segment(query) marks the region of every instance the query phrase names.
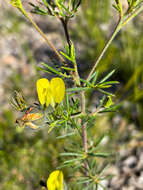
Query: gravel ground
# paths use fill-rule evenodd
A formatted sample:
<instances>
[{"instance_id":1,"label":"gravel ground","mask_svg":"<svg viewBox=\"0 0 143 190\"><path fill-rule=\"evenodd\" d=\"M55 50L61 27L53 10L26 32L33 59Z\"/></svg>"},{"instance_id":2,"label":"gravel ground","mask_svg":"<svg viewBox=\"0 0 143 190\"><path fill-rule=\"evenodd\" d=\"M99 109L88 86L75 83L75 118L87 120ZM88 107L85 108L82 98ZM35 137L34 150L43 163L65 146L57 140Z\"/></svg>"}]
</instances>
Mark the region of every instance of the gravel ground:
<instances>
[{"instance_id":1,"label":"gravel ground","mask_svg":"<svg viewBox=\"0 0 143 190\"><path fill-rule=\"evenodd\" d=\"M129 149L122 149L119 155L120 157L117 164L113 166L112 165L111 171L112 169L111 173L115 175L109 183L108 186L108 190L142 190L143 188L143 143L140 148L140 142L136 142L136 147L133 147Z\"/></svg>"}]
</instances>

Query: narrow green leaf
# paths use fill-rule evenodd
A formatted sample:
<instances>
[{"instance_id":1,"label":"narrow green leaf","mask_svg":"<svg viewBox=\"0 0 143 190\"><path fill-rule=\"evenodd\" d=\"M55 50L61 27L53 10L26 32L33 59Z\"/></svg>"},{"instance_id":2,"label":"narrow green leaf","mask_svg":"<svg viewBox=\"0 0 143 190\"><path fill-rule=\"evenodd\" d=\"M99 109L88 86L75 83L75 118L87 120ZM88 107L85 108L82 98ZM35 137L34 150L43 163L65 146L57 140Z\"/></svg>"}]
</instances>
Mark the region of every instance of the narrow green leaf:
<instances>
[{"instance_id":1,"label":"narrow green leaf","mask_svg":"<svg viewBox=\"0 0 143 190\"><path fill-rule=\"evenodd\" d=\"M99 107L100 106L101 108L104 104L106 97L106 95L104 95L100 101Z\"/></svg>"},{"instance_id":2,"label":"narrow green leaf","mask_svg":"<svg viewBox=\"0 0 143 190\"><path fill-rule=\"evenodd\" d=\"M68 46L68 44L65 45L66 53L69 57L70 54L69 44Z\"/></svg>"},{"instance_id":3,"label":"narrow green leaf","mask_svg":"<svg viewBox=\"0 0 143 190\"><path fill-rule=\"evenodd\" d=\"M104 94L111 96L116 96L113 94L108 92L103 90L103 89L98 88L96 89Z\"/></svg>"},{"instance_id":4,"label":"narrow green leaf","mask_svg":"<svg viewBox=\"0 0 143 190\"><path fill-rule=\"evenodd\" d=\"M42 0L45 6L49 7L49 6L46 0Z\"/></svg>"},{"instance_id":5,"label":"narrow green leaf","mask_svg":"<svg viewBox=\"0 0 143 190\"><path fill-rule=\"evenodd\" d=\"M85 91L90 89L90 87L77 87L73 88L70 88L66 89L66 92L74 92Z\"/></svg>"},{"instance_id":6,"label":"narrow green leaf","mask_svg":"<svg viewBox=\"0 0 143 190\"><path fill-rule=\"evenodd\" d=\"M65 98L67 110L68 114L69 114L70 107L69 104L69 97L68 93L66 93Z\"/></svg>"},{"instance_id":7,"label":"narrow green leaf","mask_svg":"<svg viewBox=\"0 0 143 190\"><path fill-rule=\"evenodd\" d=\"M93 187L95 182L90 182L89 185L84 188L81 189L84 190L92 190L90 189L94 190L94 188Z\"/></svg>"},{"instance_id":8,"label":"narrow green leaf","mask_svg":"<svg viewBox=\"0 0 143 190\"><path fill-rule=\"evenodd\" d=\"M105 136L105 134L104 134L99 137L97 139L94 144L94 147L97 147L101 142L104 138Z\"/></svg>"},{"instance_id":9,"label":"narrow green leaf","mask_svg":"<svg viewBox=\"0 0 143 190\"><path fill-rule=\"evenodd\" d=\"M89 179L89 177L80 176L82 177L79 176L77 180L80 181Z\"/></svg>"},{"instance_id":10,"label":"narrow green leaf","mask_svg":"<svg viewBox=\"0 0 143 190\"><path fill-rule=\"evenodd\" d=\"M63 52L61 50L60 52L67 60L68 58L68 60L73 62L73 59Z\"/></svg>"},{"instance_id":11,"label":"narrow green leaf","mask_svg":"<svg viewBox=\"0 0 143 190\"><path fill-rule=\"evenodd\" d=\"M98 75L98 71L96 71L89 77L88 81L88 83L91 79L96 80ZM93 79L94 78L96 79Z\"/></svg>"},{"instance_id":12,"label":"narrow green leaf","mask_svg":"<svg viewBox=\"0 0 143 190\"><path fill-rule=\"evenodd\" d=\"M74 63L75 61L75 50L73 42L71 42L71 57L73 61Z\"/></svg>"},{"instance_id":13,"label":"narrow green leaf","mask_svg":"<svg viewBox=\"0 0 143 190\"><path fill-rule=\"evenodd\" d=\"M71 152L66 152L64 153L60 153L61 156L73 156L82 157L84 155L82 154Z\"/></svg>"},{"instance_id":14,"label":"narrow green leaf","mask_svg":"<svg viewBox=\"0 0 143 190\"><path fill-rule=\"evenodd\" d=\"M119 82L117 81L106 81L108 82L103 82L102 84L101 82L98 84L106 85L111 84L109 85L114 84L119 84Z\"/></svg>"},{"instance_id":15,"label":"narrow green leaf","mask_svg":"<svg viewBox=\"0 0 143 190\"><path fill-rule=\"evenodd\" d=\"M77 113L72 113L71 116L71 118L79 117L83 115L83 114L80 113L82 112L75 112Z\"/></svg>"},{"instance_id":16,"label":"narrow green leaf","mask_svg":"<svg viewBox=\"0 0 143 190\"><path fill-rule=\"evenodd\" d=\"M74 159L68 160L63 162L63 164L74 163L75 161L79 161L83 159L84 158L76 158Z\"/></svg>"},{"instance_id":17,"label":"narrow green leaf","mask_svg":"<svg viewBox=\"0 0 143 190\"><path fill-rule=\"evenodd\" d=\"M89 86L94 88L94 86L89 82L81 78L80 77L80 81L88 85Z\"/></svg>"},{"instance_id":18,"label":"narrow green leaf","mask_svg":"<svg viewBox=\"0 0 143 190\"><path fill-rule=\"evenodd\" d=\"M119 13L120 11L120 10L118 6L114 4L112 5Z\"/></svg>"},{"instance_id":19,"label":"narrow green leaf","mask_svg":"<svg viewBox=\"0 0 143 190\"><path fill-rule=\"evenodd\" d=\"M55 74L53 72L46 70L45 69L38 66L35 66L35 67L37 71L41 71L51 74Z\"/></svg>"},{"instance_id":20,"label":"narrow green leaf","mask_svg":"<svg viewBox=\"0 0 143 190\"><path fill-rule=\"evenodd\" d=\"M59 72L55 69L50 66L49 65L42 62L40 64L48 69L52 72L56 74L60 75L60 72Z\"/></svg>"},{"instance_id":21,"label":"narrow green leaf","mask_svg":"<svg viewBox=\"0 0 143 190\"><path fill-rule=\"evenodd\" d=\"M77 184L81 184L88 183L92 181L92 179L89 179L85 180L77 182Z\"/></svg>"},{"instance_id":22,"label":"narrow green leaf","mask_svg":"<svg viewBox=\"0 0 143 190\"><path fill-rule=\"evenodd\" d=\"M69 9L65 7L63 3L61 3L63 2L59 3L64 10L70 15L71 15L71 13Z\"/></svg>"},{"instance_id":23,"label":"narrow green leaf","mask_svg":"<svg viewBox=\"0 0 143 190\"><path fill-rule=\"evenodd\" d=\"M77 9L80 5L82 1L83 0L79 0L77 4L76 5L75 9Z\"/></svg>"},{"instance_id":24,"label":"narrow green leaf","mask_svg":"<svg viewBox=\"0 0 143 190\"><path fill-rule=\"evenodd\" d=\"M73 132L71 133L67 133L67 134L56 137L56 139L60 139L64 138L75 135L77 133Z\"/></svg>"},{"instance_id":25,"label":"narrow green leaf","mask_svg":"<svg viewBox=\"0 0 143 190\"><path fill-rule=\"evenodd\" d=\"M71 68L62 66L61 68L65 70L75 71L74 70L74 68Z\"/></svg>"},{"instance_id":26,"label":"narrow green leaf","mask_svg":"<svg viewBox=\"0 0 143 190\"><path fill-rule=\"evenodd\" d=\"M51 69L50 68L47 68L47 70L45 70L44 68L41 68L41 67L36 67L37 70L40 70L47 73L46 73L55 74L65 78L71 78L71 76L66 74L66 73L58 72L57 70L53 69L52 66ZM42 63L43 64L43 63ZM45 65L46 65L46 64ZM49 66L48 66L49 67Z\"/></svg>"},{"instance_id":27,"label":"narrow green leaf","mask_svg":"<svg viewBox=\"0 0 143 190\"><path fill-rule=\"evenodd\" d=\"M108 75L104 77L98 84L100 84L107 80L109 77L110 79L110 75L111 77L115 71L116 70L112 70L109 74L106 74Z\"/></svg>"},{"instance_id":28,"label":"narrow green leaf","mask_svg":"<svg viewBox=\"0 0 143 190\"><path fill-rule=\"evenodd\" d=\"M46 15L47 13L47 11L37 6L30 2L29 4L33 7L35 8L32 10L32 13L41 14L42 15Z\"/></svg>"},{"instance_id":29,"label":"narrow green leaf","mask_svg":"<svg viewBox=\"0 0 143 190\"><path fill-rule=\"evenodd\" d=\"M118 105L114 105L109 108L106 108L99 112L99 113L110 112L114 112L120 108L121 106L121 104L116 104Z\"/></svg>"},{"instance_id":30,"label":"narrow green leaf","mask_svg":"<svg viewBox=\"0 0 143 190\"><path fill-rule=\"evenodd\" d=\"M119 82L117 81L109 81L105 82L101 82L103 83L99 82L95 87L102 88L107 88L111 87L111 85L115 84L119 84Z\"/></svg>"},{"instance_id":31,"label":"narrow green leaf","mask_svg":"<svg viewBox=\"0 0 143 190\"><path fill-rule=\"evenodd\" d=\"M73 164L63 164L59 166L58 165L57 169L61 169L66 167L66 168L70 166L71 165Z\"/></svg>"},{"instance_id":32,"label":"narrow green leaf","mask_svg":"<svg viewBox=\"0 0 143 190\"><path fill-rule=\"evenodd\" d=\"M49 14L52 15L53 15L49 5L46 0L42 0L44 4L48 10Z\"/></svg>"},{"instance_id":33,"label":"narrow green leaf","mask_svg":"<svg viewBox=\"0 0 143 190\"><path fill-rule=\"evenodd\" d=\"M105 164L99 173L99 176L103 176L101 175L104 174L105 170L109 167L109 164Z\"/></svg>"},{"instance_id":34,"label":"narrow green leaf","mask_svg":"<svg viewBox=\"0 0 143 190\"><path fill-rule=\"evenodd\" d=\"M92 81L92 85L94 85L97 79L98 75L98 70L97 73L96 71Z\"/></svg>"},{"instance_id":35,"label":"narrow green leaf","mask_svg":"<svg viewBox=\"0 0 143 190\"><path fill-rule=\"evenodd\" d=\"M95 87L100 88L104 88L102 89L106 88L109 88L113 85L108 85L100 84Z\"/></svg>"},{"instance_id":36,"label":"narrow green leaf","mask_svg":"<svg viewBox=\"0 0 143 190\"><path fill-rule=\"evenodd\" d=\"M111 156L111 154L109 153L88 153L89 156L92 156L105 158Z\"/></svg>"},{"instance_id":37,"label":"narrow green leaf","mask_svg":"<svg viewBox=\"0 0 143 190\"><path fill-rule=\"evenodd\" d=\"M76 8L76 4L77 0L73 0L72 3L72 9L74 10Z\"/></svg>"}]
</instances>

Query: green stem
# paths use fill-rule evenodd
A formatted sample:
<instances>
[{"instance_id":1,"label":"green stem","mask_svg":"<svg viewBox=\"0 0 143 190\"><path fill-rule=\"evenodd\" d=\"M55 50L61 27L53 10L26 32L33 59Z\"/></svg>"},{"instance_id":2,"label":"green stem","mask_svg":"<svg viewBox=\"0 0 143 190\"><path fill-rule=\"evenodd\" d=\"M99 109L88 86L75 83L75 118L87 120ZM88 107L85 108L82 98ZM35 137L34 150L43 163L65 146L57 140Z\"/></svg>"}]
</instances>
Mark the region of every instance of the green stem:
<instances>
[{"instance_id":1,"label":"green stem","mask_svg":"<svg viewBox=\"0 0 143 190\"><path fill-rule=\"evenodd\" d=\"M83 120L81 121L82 125L82 137L83 147L85 155L87 155L88 151L88 146L87 137L88 139L87 134L87 127L86 123L82 123L84 122ZM85 101L85 93L83 90L81 93L81 112L84 116L86 113L86 109L85 111L86 106ZM89 174L88 169L89 171L89 167L88 162L86 159L86 157L84 161L84 166L86 170L85 175L88 176ZM87 181L86 186L88 186L88 182Z\"/></svg>"},{"instance_id":2,"label":"green stem","mask_svg":"<svg viewBox=\"0 0 143 190\"><path fill-rule=\"evenodd\" d=\"M41 30L37 25L27 13L23 8L19 10L23 13L23 14L32 24L38 32L39 32L43 39L45 39L45 40L48 44L58 57L61 62L64 63L65 63L65 61L61 55L59 53L53 44L49 41L47 37Z\"/></svg>"},{"instance_id":3,"label":"green stem","mask_svg":"<svg viewBox=\"0 0 143 190\"><path fill-rule=\"evenodd\" d=\"M123 15L123 11L122 4L121 0L119 0L120 13L120 17L121 19Z\"/></svg>"},{"instance_id":4,"label":"green stem","mask_svg":"<svg viewBox=\"0 0 143 190\"><path fill-rule=\"evenodd\" d=\"M114 31L111 36L102 50L96 61L89 74L86 80L88 80L94 72L95 70L95 69L99 63L103 56L107 50L109 46L117 34L120 30L122 25L122 19L120 19L116 26L115 30Z\"/></svg>"},{"instance_id":5,"label":"green stem","mask_svg":"<svg viewBox=\"0 0 143 190\"><path fill-rule=\"evenodd\" d=\"M83 90L81 93L81 112L84 116L86 114L85 107L86 107L85 102L85 92Z\"/></svg>"},{"instance_id":6,"label":"green stem","mask_svg":"<svg viewBox=\"0 0 143 190\"><path fill-rule=\"evenodd\" d=\"M85 156L86 156L88 152L87 139L87 130L85 122L83 125L82 123L82 137L83 145ZM88 176L89 174L88 169L89 171L89 167L88 162L86 159L86 157L84 161L84 166L86 170L85 175ZM86 186L88 186L88 183L86 183Z\"/></svg>"}]
</instances>

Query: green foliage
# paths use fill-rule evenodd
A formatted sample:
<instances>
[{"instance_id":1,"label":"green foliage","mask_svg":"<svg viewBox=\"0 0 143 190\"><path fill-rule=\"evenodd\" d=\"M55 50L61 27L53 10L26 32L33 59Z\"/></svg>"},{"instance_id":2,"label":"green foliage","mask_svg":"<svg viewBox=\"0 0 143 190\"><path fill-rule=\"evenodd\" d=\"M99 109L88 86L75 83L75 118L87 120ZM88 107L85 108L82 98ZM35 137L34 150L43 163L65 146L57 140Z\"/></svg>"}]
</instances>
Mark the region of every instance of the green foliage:
<instances>
[{"instance_id":1,"label":"green foliage","mask_svg":"<svg viewBox=\"0 0 143 190\"><path fill-rule=\"evenodd\" d=\"M63 169L68 179L68 188L81 189L98 189L100 187L106 189L102 184L102 180L108 179L109 176L105 175L104 172L108 165L108 159L113 156L112 152L107 151L103 141L107 134L98 134L96 139L94 135L95 124L99 115L103 117L103 113L115 112L121 105L114 102L115 95L112 88L120 82L113 79L109 80L116 70L101 74L101 72L105 71L110 61L108 58L102 67L96 68L107 49L114 38L124 25L141 11L141 1L128 1L128 8L123 12L121 0L115 0L114 6L119 14L119 21L112 35L103 49L103 45L106 34L103 33L100 27L97 28L99 21L102 23L107 22L109 18L109 1L104 2L105 8L102 7L103 2L99 1L94 1L86 7L86 0L82 5L83 10L84 22L87 22L88 30L75 35L78 38L86 34L85 44L90 42L88 38L97 40L99 47L95 53L94 46L92 51L87 51L93 60L97 55L102 46L102 49L92 69L86 78L81 78L78 68L77 57L74 45L70 38L68 26L68 22L76 13L82 0L71 0L67 1L63 0L42 0L44 8L30 3L33 8L32 12L41 15L49 15L57 17L61 22L63 26L66 38L66 46L65 51L58 52L51 43L49 43L46 37L35 23L28 15L22 7L22 12L28 19L41 35L50 45L56 54L60 59L60 64L54 67L42 62L38 68L44 72L49 73L53 76L62 77L65 82L67 87L64 101L51 107L48 103L47 107L36 102L30 103L18 92L15 93L12 103L15 109L20 112L23 112L17 123L19 125L20 121L24 124L18 127L25 127L25 129L18 128L13 132L11 137L8 133L9 126L13 125L11 113L7 111L4 117L6 117L5 121L0 124L7 129L1 130L1 134L6 142L3 143L1 154L2 158L2 163L5 167L10 164L9 170L14 172L14 174L18 179L14 185L13 181L13 177L6 181L4 188L8 189L12 185L17 187L24 179L28 180L27 176L31 176L29 188L38 189L38 182L43 178L47 181L47 172L56 168ZM91 101L88 95L96 92L96 98L100 92L100 97L95 110L92 109L86 101ZM134 73L126 88L131 84L132 80L142 72L138 72L143 68L139 66L139 71ZM142 93L138 94L139 90L135 87L135 101L140 100ZM38 125L32 117L37 116L42 115L42 119ZM12 138L16 139L15 142L21 144L13 144L12 150L10 145ZM34 137L28 135L31 133L25 131L31 129L35 132ZM5 175L9 175L8 170L2 168ZM114 47L114 51L116 55L120 52ZM27 189L26 184L23 184L22 189ZM11 155L15 159L10 159L7 155ZM68 88L68 81L73 85ZM50 88L45 88L50 95ZM105 18L103 18L101 13L105 13ZM17 161L15 166L16 170L14 167L14 160ZM83 28L79 26L76 30ZM44 87L41 93L44 93ZM22 159L21 163L17 162ZM97 24L93 25L97 20ZM101 11L98 10L100 6ZM112 61L114 59L112 54Z\"/></svg>"},{"instance_id":2,"label":"green foliage","mask_svg":"<svg viewBox=\"0 0 143 190\"><path fill-rule=\"evenodd\" d=\"M128 6L128 12L129 12L133 10L138 6L140 5L141 2L142 4L142 0L127 0L129 8Z\"/></svg>"},{"instance_id":3,"label":"green foliage","mask_svg":"<svg viewBox=\"0 0 143 190\"><path fill-rule=\"evenodd\" d=\"M42 0L43 4L45 7L45 9L40 8L39 6L35 5L32 3L29 4L33 7L32 13L34 13L42 15L48 15L62 17L69 18L73 17L76 12L77 12L78 8L80 5L82 1L83 0L67 0L69 1L61 0L49 0L51 1L46 0Z\"/></svg>"}]
</instances>

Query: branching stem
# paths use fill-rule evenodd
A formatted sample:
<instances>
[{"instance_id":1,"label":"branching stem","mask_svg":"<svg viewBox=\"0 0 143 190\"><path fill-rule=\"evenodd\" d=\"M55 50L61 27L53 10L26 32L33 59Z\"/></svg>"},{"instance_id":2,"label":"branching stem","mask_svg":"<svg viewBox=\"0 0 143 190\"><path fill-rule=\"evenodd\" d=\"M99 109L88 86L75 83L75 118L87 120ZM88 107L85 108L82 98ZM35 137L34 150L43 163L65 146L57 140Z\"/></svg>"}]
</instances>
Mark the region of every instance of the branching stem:
<instances>
[{"instance_id":1,"label":"branching stem","mask_svg":"<svg viewBox=\"0 0 143 190\"><path fill-rule=\"evenodd\" d=\"M94 72L97 66L105 53L111 43L117 34L120 30L122 25L122 19L120 20L119 21L116 26L114 31L113 32L111 36L102 50L93 66L86 80L88 80Z\"/></svg>"}]
</instances>

